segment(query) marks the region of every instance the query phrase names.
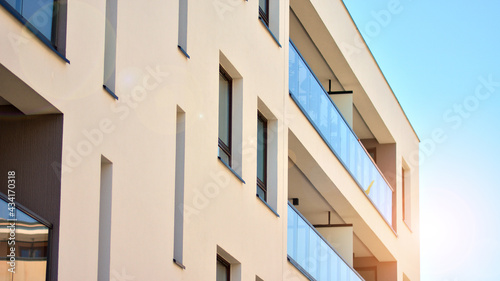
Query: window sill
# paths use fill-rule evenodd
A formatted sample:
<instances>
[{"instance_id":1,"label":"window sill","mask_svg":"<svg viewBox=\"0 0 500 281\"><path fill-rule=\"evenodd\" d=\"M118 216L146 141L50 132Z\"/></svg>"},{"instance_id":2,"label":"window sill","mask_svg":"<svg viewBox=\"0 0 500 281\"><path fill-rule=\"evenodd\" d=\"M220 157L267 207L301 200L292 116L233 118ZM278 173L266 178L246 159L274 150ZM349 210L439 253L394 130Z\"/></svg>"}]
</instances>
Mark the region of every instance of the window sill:
<instances>
[{"instance_id":1,"label":"window sill","mask_svg":"<svg viewBox=\"0 0 500 281\"><path fill-rule=\"evenodd\" d=\"M271 211L279 218L280 217L278 213L264 200L257 194L256 193L256 197Z\"/></svg>"},{"instance_id":2,"label":"window sill","mask_svg":"<svg viewBox=\"0 0 500 281\"><path fill-rule=\"evenodd\" d=\"M178 49L185 55L187 59L190 59L190 57L186 51L179 45L178 44Z\"/></svg>"},{"instance_id":3,"label":"window sill","mask_svg":"<svg viewBox=\"0 0 500 281\"><path fill-rule=\"evenodd\" d=\"M235 171L224 161L218 156L218 160L219 158L220 162L224 164L224 166L226 166L232 173L234 175L244 184L246 184L246 183L239 174Z\"/></svg>"},{"instance_id":4,"label":"window sill","mask_svg":"<svg viewBox=\"0 0 500 281\"><path fill-rule=\"evenodd\" d=\"M263 17L259 16L259 19L261 23L262 23L269 33L280 48L282 48L281 44L280 44L278 39L277 39L273 33L269 28L269 27L262 18Z\"/></svg>"},{"instance_id":5,"label":"window sill","mask_svg":"<svg viewBox=\"0 0 500 281\"><path fill-rule=\"evenodd\" d=\"M64 55L59 52L45 36L26 19L9 4L4 1L0 0L0 5L2 6L13 16L31 32L45 45L50 49L59 57L67 63L69 64L70 62Z\"/></svg>"},{"instance_id":6,"label":"window sill","mask_svg":"<svg viewBox=\"0 0 500 281\"><path fill-rule=\"evenodd\" d=\"M117 95L109 88L105 85L103 85L104 90L113 97L113 98L117 100L119 99Z\"/></svg>"},{"instance_id":7,"label":"window sill","mask_svg":"<svg viewBox=\"0 0 500 281\"><path fill-rule=\"evenodd\" d=\"M179 262L175 259L173 259L174 264L175 264L182 269L185 270L186 268L183 264Z\"/></svg>"}]
</instances>

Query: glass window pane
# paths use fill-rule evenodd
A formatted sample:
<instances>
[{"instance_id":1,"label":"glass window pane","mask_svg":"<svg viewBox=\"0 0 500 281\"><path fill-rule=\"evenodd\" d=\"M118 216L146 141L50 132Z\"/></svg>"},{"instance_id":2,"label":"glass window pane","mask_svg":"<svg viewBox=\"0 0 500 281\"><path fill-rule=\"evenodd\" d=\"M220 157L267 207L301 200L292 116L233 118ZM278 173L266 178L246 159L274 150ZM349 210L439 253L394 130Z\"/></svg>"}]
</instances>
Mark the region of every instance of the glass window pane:
<instances>
[{"instance_id":1,"label":"glass window pane","mask_svg":"<svg viewBox=\"0 0 500 281\"><path fill-rule=\"evenodd\" d=\"M22 0L7 0L7 3L13 7L14 9L20 13L22 12Z\"/></svg>"},{"instance_id":2,"label":"glass window pane","mask_svg":"<svg viewBox=\"0 0 500 281\"><path fill-rule=\"evenodd\" d=\"M54 0L24 0L22 6L22 15L42 33L47 39L51 40L52 29L54 5Z\"/></svg>"},{"instance_id":3,"label":"glass window pane","mask_svg":"<svg viewBox=\"0 0 500 281\"><path fill-rule=\"evenodd\" d=\"M217 261L216 279L218 281L225 281L229 280L228 277L228 267L224 264L218 260Z\"/></svg>"},{"instance_id":4,"label":"glass window pane","mask_svg":"<svg viewBox=\"0 0 500 281\"><path fill-rule=\"evenodd\" d=\"M265 185L266 183L265 173L266 171L266 149L267 143L265 131L266 129L266 123L258 117L257 146L257 176Z\"/></svg>"},{"instance_id":5,"label":"glass window pane","mask_svg":"<svg viewBox=\"0 0 500 281\"><path fill-rule=\"evenodd\" d=\"M228 147L230 142L229 141L230 137L229 133L230 125L230 92L229 83L222 74L220 74L219 83L219 137Z\"/></svg>"},{"instance_id":6,"label":"glass window pane","mask_svg":"<svg viewBox=\"0 0 500 281\"><path fill-rule=\"evenodd\" d=\"M268 14L267 5L268 0L259 0L259 6L262 11L266 14Z\"/></svg>"},{"instance_id":7,"label":"glass window pane","mask_svg":"<svg viewBox=\"0 0 500 281\"><path fill-rule=\"evenodd\" d=\"M266 200L266 195L264 190L258 186L257 187L257 193L261 199Z\"/></svg>"},{"instance_id":8,"label":"glass window pane","mask_svg":"<svg viewBox=\"0 0 500 281\"><path fill-rule=\"evenodd\" d=\"M297 242L296 241L298 229L297 228L297 217L298 217L294 210L289 206L288 207L288 217L287 238L287 251L288 255L292 257L292 259L297 260L296 246Z\"/></svg>"},{"instance_id":9,"label":"glass window pane","mask_svg":"<svg viewBox=\"0 0 500 281\"><path fill-rule=\"evenodd\" d=\"M231 165L230 160L229 154L228 156L219 146L219 152L218 156L222 159L220 160L224 161L227 165Z\"/></svg>"},{"instance_id":10,"label":"glass window pane","mask_svg":"<svg viewBox=\"0 0 500 281\"><path fill-rule=\"evenodd\" d=\"M298 61L299 59L297 54L293 48L294 48L292 44L290 42L289 47L290 45L289 62L289 91L295 96L299 95L298 94L298 85L299 79L298 72L299 72L298 68L299 66Z\"/></svg>"}]
</instances>

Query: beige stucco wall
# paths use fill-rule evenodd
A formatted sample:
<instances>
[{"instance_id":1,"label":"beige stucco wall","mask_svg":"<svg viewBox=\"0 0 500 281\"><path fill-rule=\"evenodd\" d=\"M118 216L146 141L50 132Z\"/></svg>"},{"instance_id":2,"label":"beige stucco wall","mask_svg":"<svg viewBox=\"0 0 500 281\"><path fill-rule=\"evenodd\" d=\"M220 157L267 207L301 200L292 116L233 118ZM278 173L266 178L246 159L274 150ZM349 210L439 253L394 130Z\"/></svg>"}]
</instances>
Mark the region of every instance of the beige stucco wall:
<instances>
[{"instance_id":1,"label":"beige stucco wall","mask_svg":"<svg viewBox=\"0 0 500 281\"><path fill-rule=\"evenodd\" d=\"M295 135L312 159L309 163L325 170L316 181L333 183L343 198L338 208L355 213L359 221L353 231L365 234L364 241L373 241L371 247L378 250L381 257L398 260L398 272L405 272L412 281L418 280L418 201L418 188L413 189L412 200L414 211L412 230L400 228L397 238L315 132L288 95L288 1L279 1L279 47L258 19L258 1L190 1L189 7L187 59L177 48L178 1L118 1L117 61L117 102L103 90L104 30L105 1L91 0L68 2L67 43L66 56L72 63L67 64L40 42L4 9L0 9L0 63L34 91L45 112L61 112L64 116L61 192L61 214L59 280L95 280L97 273L100 172L101 154L110 160L113 166L111 249L111 274L132 276L136 280L195 280L214 279L217 245L240 263L241 280L255 280L256 275L265 280L281 280L288 270L297 275L286 259L287 170L290 132ZM417 140L389 88L366 49L362 56L344 58L340 65L349 64L345 80L365 95L353 101L365 117L375 115L369 128L383 127L375 135L382 141L397 142L397 167L403 159L411 163ZM217 158L218 74L221 52L241 76L241 144L243 185ZM276 191L276 215L255 196L256 161L255 157L258 98L277 119L277 168ZM176 111L178 106L185 112L186 124L184 263L186 271L172 263L173 239ZM350 40L356 31L341 2L312 0L308 5L316 9L335 41ZM12 97L7 100L19 108L29 108L30 101ZM418 187L418 164L412 168L412 186Z\"/></svg>"}]
</instances>

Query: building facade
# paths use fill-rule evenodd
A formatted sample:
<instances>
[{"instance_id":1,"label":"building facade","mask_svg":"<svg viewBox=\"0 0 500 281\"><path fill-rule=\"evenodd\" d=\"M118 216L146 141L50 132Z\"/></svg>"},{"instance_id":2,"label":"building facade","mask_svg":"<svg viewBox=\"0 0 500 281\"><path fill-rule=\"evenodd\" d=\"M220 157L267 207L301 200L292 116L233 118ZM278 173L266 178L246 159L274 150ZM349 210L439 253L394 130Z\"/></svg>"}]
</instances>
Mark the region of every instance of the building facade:
<instances>
[{"instance_id":1,"label":"building facade","mask_svg":"<svg viewBox=\"0 0 500 281\"><path fill-rule=\"evenodd\" d=\"M146 1L90 0L0 0L0 174L4 183L0 187L0 258L0 280L100 280L316 280L419 281L419 223L418 138L341 0L150 0Z\"/></svg>"}]
</instances>

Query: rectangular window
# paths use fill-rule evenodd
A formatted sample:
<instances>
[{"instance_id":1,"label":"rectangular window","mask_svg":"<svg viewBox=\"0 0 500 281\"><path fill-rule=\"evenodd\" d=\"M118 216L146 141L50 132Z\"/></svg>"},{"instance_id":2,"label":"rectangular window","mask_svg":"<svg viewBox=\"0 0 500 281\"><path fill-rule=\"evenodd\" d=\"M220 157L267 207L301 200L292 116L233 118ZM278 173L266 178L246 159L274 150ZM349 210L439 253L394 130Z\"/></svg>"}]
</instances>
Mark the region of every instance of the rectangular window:
<instances>
[{"instance_id":1,"label":"rectangular window","mask_svg":"<svg viewBox=\"0 0 500 281\"><path fill-rule=\"evenodd\" d=\"M406 226L411 227L411 197L410 184L410 180L409 171L403 167L402 170L402 201L403 221L408 225Z\"/></svg>"},{"instance_id":2,"label":"rectangular window","mask_svg":"<svg viewBox=\"0 0 500 281\"><path fill-rule=\"evenodd\" d=\"M227 165L231 166L231 139L232 129L231 131L232 123L232 80L224 69L220 66L219 85L219 121L218 136L219 156Z\"/></svg>"},{"instance_id":3,"label":"rectangular window","mask_svg":"<svg viewBox=\"0 0 500 281\"><path fill-rule=\"evenodd\" d=\"M112 208L112 163L102 155L101 157L101 171L100 182L99 213L99 231L98 254L98 281L110 280L110 256L111 234Z\"/></svg>"},{"instance_id":4,"label":"rectangular window","mask_svg":"<svg viewBox=\"0 0 500 281\"><path fill-rule=\"evenodd\" d=\"M267 149L268 145L267 140L267 121L259 112L258 115L257 141L257 195L266 202L267 200Z\"/></svg>"},{"instance_id":5,"label":"rectangular window","mask_svg":"<svg viewBox=\"0 0 500 281\"><path fill-rule=\"evenodd\" d=\"M185 114L179 107L177 111L176 134L176 141L175 146L176 150L175 167L175 210L174 212L175 216L174 225L174 262L183 268L182 261L183 263L183 237L184 193L184 185L185 151Z\"/></svg>"},{"instance_id":6,"label":"rectangular window","mask_svg":"<svg viewBox=\"0 0 500 281\"><path fill-rule=\"evenodd\" d=\"M53 43L53 28L55 24L55 20L54 13L55 5L54 0L42 0L38 1L28 0L6 0L6 2L12 6L18 13L38 30L42 34Z\"/></svg>"},{"instance_id":7,"label":"rectangular window","mask_svg":"<svg viewBox=\"0 0 500 281\"><path fill-rule=\"evenodd\" d=\"M259 0L259 14L260 16L269 27L269 0Z\"/></svg>"},{"instance_id":8,"label":"rectangular window","mask_svg":"<svg viewBox=\"0 0 500 281\"><path fill-rule=\"evenodd\" d=\"M178 32L178 47L184 55L188 58L190 57L187 53L187 34L188 12L188 0L179 0L179 11Z\"/></svg>"},{"instance_id":9,"label":"rectangular window","mask_svg":"<svg viewBox=\"0 0 500 281\"><path fill-rule=\"evenodd\" d=\"M117 0L106 0L106 15L105 38L105 43L104 66L104 87L115 99L119 99L115 94L116 90L115 88L116 84L115 80L116 74L116 47L117 25Z\"/></svg>"},{"instance_id":10,"label":"rectangular window","mask_svg":"<svg viewBox=\"0 0 500 281\"><path fill-rule=\"evenodd\" d=\"M219 255L217 255L217 262L216 277L216 281L230 281L230 266L229 262L228 262Z\"/></svg>"},{"instance_id":11,"label":"rectangular window","mask_svg":"<svg viewBox=\"0 0 500 281\"><path fill-rule=\"evenodd\" d=\"M0 0L0 5L2 5L33 33L47 45L61 56L64 54L65 50L66 20L66 0Z\"/></svg>"}]
</instances>

